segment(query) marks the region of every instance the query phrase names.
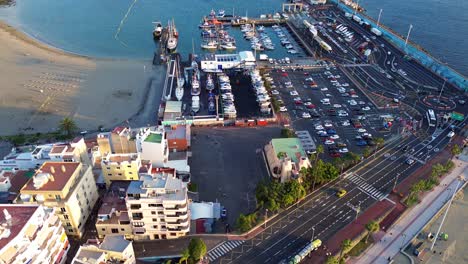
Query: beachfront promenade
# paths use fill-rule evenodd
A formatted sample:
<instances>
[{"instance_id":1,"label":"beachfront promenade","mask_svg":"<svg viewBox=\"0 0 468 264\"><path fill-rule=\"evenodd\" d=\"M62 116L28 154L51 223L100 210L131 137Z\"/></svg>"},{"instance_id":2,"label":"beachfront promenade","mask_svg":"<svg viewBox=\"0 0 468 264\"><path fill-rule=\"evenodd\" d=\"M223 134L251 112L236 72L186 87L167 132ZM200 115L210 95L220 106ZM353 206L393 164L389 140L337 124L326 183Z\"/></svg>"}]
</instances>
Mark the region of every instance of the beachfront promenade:
<instances>
[{"instance_id":1,"label":"beachfront promenade","mask_svg":"<svg viewBox=\"0 0 468 264\"><path fill-rule=\"evenodd\" d=\"M376 241L374 245L370 248L359 258L352 260L352 263L365 264L373 264L388 263L388 257L392 258L399 253L400 249L408 244L413 238L439 211L447 202L457 186L459 176L462 175L467 179L468 175L468 155L453 160L457 167L441 181L440 185L435 188L432 192L426 194L420 203L413 208L399 220L385 233L382 231L375 236L382 239ZM458 185L460 190L464 183Z\"/></svg>"}]
</instances>

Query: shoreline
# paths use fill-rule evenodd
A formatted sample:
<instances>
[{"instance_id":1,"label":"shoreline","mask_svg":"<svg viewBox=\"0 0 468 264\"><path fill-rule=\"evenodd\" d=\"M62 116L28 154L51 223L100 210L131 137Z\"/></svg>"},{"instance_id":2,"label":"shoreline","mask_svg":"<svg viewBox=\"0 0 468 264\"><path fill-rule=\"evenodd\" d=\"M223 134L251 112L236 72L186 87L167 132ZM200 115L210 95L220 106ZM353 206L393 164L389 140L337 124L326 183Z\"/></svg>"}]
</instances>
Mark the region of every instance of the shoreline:
<instances>
[{"instance_id":1,"label":"shoreline","mask_svg":"<svg viewBox=\"0 0 468 264\"><path fill-rule=\"evenodd\" d=\"M152 59L123 58L101 57L90 56L77 53L65 50L47 43L31 35L17 27L13 26L4 20L0 19L0 30L4 31L14 37L23 42L45 51L53 53L58 55L62 55L71 57L91 60L98 61L126 61L143 62L152 61Z\"/></svg>"}]
</instances>

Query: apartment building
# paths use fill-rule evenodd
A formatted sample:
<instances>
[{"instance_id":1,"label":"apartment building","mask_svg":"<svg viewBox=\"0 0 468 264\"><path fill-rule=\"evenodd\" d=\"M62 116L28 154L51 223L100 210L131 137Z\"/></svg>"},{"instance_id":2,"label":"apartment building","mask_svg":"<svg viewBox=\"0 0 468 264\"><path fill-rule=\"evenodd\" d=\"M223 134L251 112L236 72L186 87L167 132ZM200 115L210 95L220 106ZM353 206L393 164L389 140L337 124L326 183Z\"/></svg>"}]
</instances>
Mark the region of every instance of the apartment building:
<instances>
[{"instance_id":1,"label":"apartment building","mask_svg":"<svg viewBox=\"0 0 468 264\"><path fill-rule=\"evenodd\" d=\"M141 161L139 153L117 154L109 154L102 158L101 164L102 172L106 186L110 186L111 181L120 180L138 180L138 172L141 166Z\"/></svg>"},{"instance_id":2,"label":"apartment building","mask_svg":"<svg viewBox=\"0 0 468 264\"><path fill-rule=\"evenodd\" d=\"M49 162L44 163L20 191L20 197L16 203L35 204L40 204L54 209L55 214L60 218L68 236L81 237L85 228L85 224L98 198L98 194L96 184L90 166L85 165L78 162Z\"/></svg>"},{"instance_id":3,"label":"apartment building","mask_svg":"<svg viewBox=\"0 0 468 264\"><path fill-rule=\"evenodd\" d=\"M166 134L163 127L152 127L140 131L136 136L137 153L141 153L141 159L148 161L155 167L166 167L168 159L169 150L167 141Z\"/></svg>"},{"instance_id":4,"label":"apartment building","mask_svg":"<svg viewBox=\"0 0 468 264\"><path fill-rule=\"evenodd\" d=\"M106 194L102 199L102 204L98 211L97 219L95 224L97 232L98 238L102 239L106 236L111 235L122 235L128 239L133 239L133 231L128 214L125 200L126 194L130 181L113 181Z\"/></svg>"},{"instance_id":5,"label":"apartment building","mask_svg":"<svg viewBox=\"0 0 468 264\"><path fill-rule=\"evenodd\" d=\"M171 239L181 237L189 234L190 224L187 191L187 187L181 180L176 178L175 170L163 170L153 169L151 174L140 175L140 181L132 181L127 189L126 202L128 213L133 230L134 240Z\"/></svg>"},{"instance_id":6,"label":"apartment building","mask_svg":"<svg viewBox=\"0 0 468 264\"><path fill-rule=\"evenodd\" d=\"M87 146L83 137L79 137L74 139L70 143L60 144L54 144L48 155L52 161L80 162L84 164L91 165L91 160L88 154Z\"/></svg>"},{"instance_id":7,"label":"apartment building","mask_svg":"<svg viewBox=\"0 0 468 264\"><path fill-rule=\"evenodd\" d=\"M169 126L165 128L167 136L168 147L170 151L187 151L189 148L191 144L191 138L190 132L191 134L190 126L188 125L172 125L174 126Z\"/></svg>"},{"instance_id":8,"label":"apartment building","mask_svg":"<svg viewBox=\"0 0 468 264\"><path fill-rule=\"evenodd\" d=\"M86 244L82 245L79 249L72 262L72 264L93 264L97 263L104 264L118 263L123 264L132 264L136 263L135 254L133 248L132 242L124 238L124 236L118 235L107 235L102 242L102 243L98 240L88 240Z\"/></svg>"},{"instance_id":9,"label":"apartment building","mask_svg":"<svg viewBox=\"0 0 468 264\"><path fill-rule=\"evenodd\" d=\"M0 160L0 169L19 170L26 170L38 168L45 162L50 161L58 161L81 162L87 164L91 164L87 149L87 145L82 137L79 137L68 143L44 144L35 146L26 146L13 148L11 152Z\"/></svg>"},{"instance_id":10,"label":"apartment building","mask_svg":"<svg viewBox=\"0 0 468 264\"><path fill-rule=\"evenodd\" d=\"M0 263L4 263L8 264L13 263L17 264L24 263L38 264L41 263L65 263L67 254L69 247L69 242L67 236L59 218L54 214L53 210L36 205L0 205Z\"/></svg>"},{"instance_id":11,"label":"apartment building","mask_svg":"<svg viewBox=\"0 0 468 264\"><path fill-rule=\"evenodd\" d=\"M97 141L101 155L104 156L108 153L136 153L136 147L135 136L136 132L131 130L130 128L120 126L115 128L110 132L100 133L97 137Z\"/></svg>"}]
</instances>

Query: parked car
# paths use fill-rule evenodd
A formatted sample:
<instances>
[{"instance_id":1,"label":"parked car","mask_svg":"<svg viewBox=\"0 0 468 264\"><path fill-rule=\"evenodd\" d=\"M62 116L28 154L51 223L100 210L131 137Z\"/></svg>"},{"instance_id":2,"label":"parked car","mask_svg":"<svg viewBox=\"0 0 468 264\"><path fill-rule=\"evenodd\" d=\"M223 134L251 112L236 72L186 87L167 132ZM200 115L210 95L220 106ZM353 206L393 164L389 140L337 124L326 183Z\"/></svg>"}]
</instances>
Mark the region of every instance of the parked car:
<instances>
[{"instance_id":1,"label":"parked car","mask_svg":"<svg viewBox=\"0 0 468 264\"><path fill-rule=\"evenodd\" d=\"M357 146L366 146L367 144L368 143L364 140L360 140L357 142Z\"/></svg>"}]
</instances>

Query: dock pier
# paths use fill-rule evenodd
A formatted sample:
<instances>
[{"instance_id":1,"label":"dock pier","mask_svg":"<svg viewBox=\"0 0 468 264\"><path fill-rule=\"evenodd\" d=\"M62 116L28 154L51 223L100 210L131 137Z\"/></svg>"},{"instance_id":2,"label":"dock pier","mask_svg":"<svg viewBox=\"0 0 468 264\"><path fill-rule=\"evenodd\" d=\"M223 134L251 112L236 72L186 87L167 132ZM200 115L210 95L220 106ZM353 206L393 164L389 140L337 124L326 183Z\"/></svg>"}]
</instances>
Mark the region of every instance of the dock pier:
<instances>
[{"instance_id":1,"label":"dock pier","mask_svg":"<svg viewBox=\"0 0 468 264\"><path fill-rule=\"evenodd\" d=\"M167 60L166 55L167 57L167 49L166 44L167 46L168 33L169 33L167 28L163 28L163 30L161 36L158 41L154 40L158 43L158 46L154 54L153 61L153 65L161 64Z\"/></svg>"}]
</instances>

